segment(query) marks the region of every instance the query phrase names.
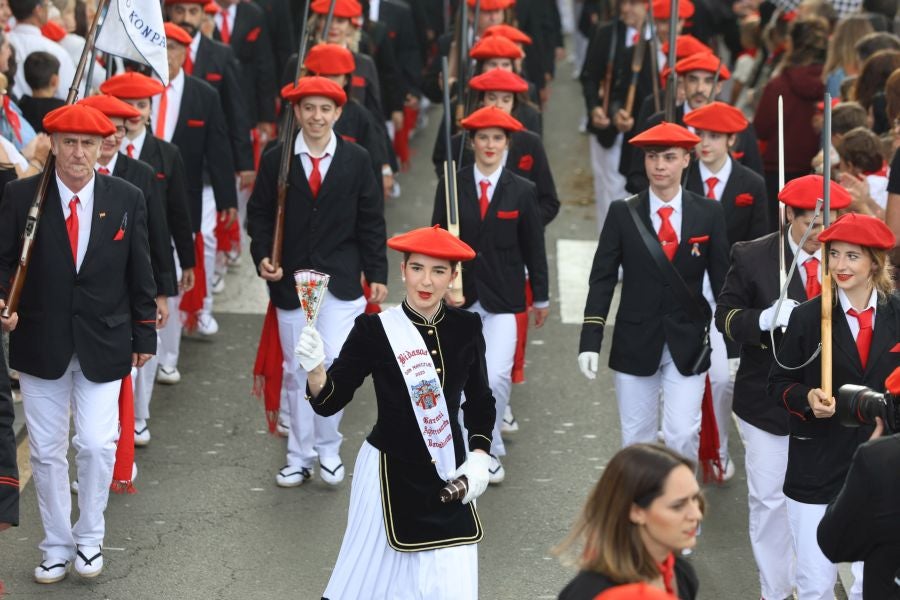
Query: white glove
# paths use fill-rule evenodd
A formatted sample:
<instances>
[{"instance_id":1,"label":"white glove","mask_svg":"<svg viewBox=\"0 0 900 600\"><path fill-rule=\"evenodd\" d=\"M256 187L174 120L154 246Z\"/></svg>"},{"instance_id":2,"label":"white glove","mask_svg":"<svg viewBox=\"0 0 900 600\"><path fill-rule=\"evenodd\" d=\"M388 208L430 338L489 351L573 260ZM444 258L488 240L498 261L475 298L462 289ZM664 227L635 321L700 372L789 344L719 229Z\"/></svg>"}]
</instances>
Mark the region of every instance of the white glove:
<instances>
[{"instance_id":1,"label":"white glove","mask_svg":"<svg viewBox=\"0 0 900 600\"><path fill-rule=\"evenodd\" d=\"M313 370L325 361L324 345L320 334L312 327L307 326L301 332L298 343L295 349L295 353L299 360L301 366L308 372Z\"/></svg>"},{"instance_id":2,"label":"white glove","mask_svg":"<svg viewBox=\"0 0 900 600\"><path fill-rule=\"evenodd\" d=\"M491 456L483 452L468 452L467 459L460 467L450 474L451 479L455 479L465 475L467 478L467 492L462 500L462 504L467 504L484 493L488 485L489 479L489 469L491 461Z\"/></svg>"},{"instance_id":3,"label":"white glove","mask_svg":"<svg viewBox=\"0 0 900 600\"><path fill-rule=\"evenodd\" d=\"M760 313L759 322L760 331L769 331L779 327L787 327L792 310L800 304L792 299L785 298L777 315L775 313L777 301L771 306Z\"/></svg>"},{"instance_id":4,"label":"white glove","mask_svg":"<svg viewBox=\"0 0 900 600\"><path fill-rule=\"evenodd\" d=\"M587 379L592 380L596 379L599 361L599 352L581 352L578 356L578 365L582 373Z\"/></svg>"}]
</instances>

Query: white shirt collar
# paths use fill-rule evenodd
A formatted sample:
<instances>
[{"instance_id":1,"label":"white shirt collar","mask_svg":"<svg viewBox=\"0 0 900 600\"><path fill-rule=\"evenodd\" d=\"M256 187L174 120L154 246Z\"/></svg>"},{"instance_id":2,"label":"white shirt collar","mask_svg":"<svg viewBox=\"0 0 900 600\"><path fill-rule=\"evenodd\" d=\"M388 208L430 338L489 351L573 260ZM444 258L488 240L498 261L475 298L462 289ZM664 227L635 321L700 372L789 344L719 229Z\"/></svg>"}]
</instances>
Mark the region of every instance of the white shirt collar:
<instances>
[{"instance_id":1,"label":"white shirt collar","mask_svg":"<svg viewBox=\"0 0 900 600\"><path fill-rule=\"evenodd\" d=\"M17 23L13 30L14 32L29 35L36 35L41 36L42 34L40 28L36 26L29 23ZM22 62L24 63L24 59Z\"/></svg>"},{"instance_id":2,"label":"white shirt collar","mask_svg":"<svg viewBox=\"0 0 900 600\"><path fill-rule=\"evenodd\" d=\"M793 255L797 260L798 266L802 266L809 258L815 258L821 262L821 246L817 249L815 253L811 255L804 250L803 251L794 240L791 231L792 233L793 223L789 227L786 237Z\"/></svg>"},{"instance_id":3,"label":"white shirt collar","mask_svg":"<svg viewBox=\"0 0 900 600\"><path fill-rule=\"evenodd\" d=\"M838 296L842 309L845 314L853 308L852 304L843 289L838 288ZM877 290L873 288L866 306L863 311L873 307L873 318L874 316L874 312L877 311Z\"/></svg>"},{"instance_id":4,"label":"white shirt collar","mask_svg":"<svg viewBox=\"0 0 900 600\"><path fill-rule=\"evenodd\" d=\"M55 176L61 200L66 209L73 196L78 196L80 205L86 210L92 205L94 196L94 192L96 177L93 175L86 185L80 190L75 191L71 190L67 187L56 172ZM68 214L64 211L64 215Z\"/></svg>"},{"instance_id":5,"label":"white shirt collar","mask_svg":"<svg viewBox=\"0 0 900 600\"><path fill-rule=\"evenodd\" d=\"M296 137L294 147L294 155L300 155L304 153L310 156L312 156L301 130ZM330 139L326 146L322 156L329 155L333 157L335 153L337 144L336 135L332 129Z\"/></svg>"},{"instance_id":6,"label":"white shirt collar","mask_svg":"<svg viewBox=\"0 0 900 600\"><path fill-rule=\"evenodd\" d=\"M189 55L192 61L196 60L197 53L199 46L201 36L202 38L202 33L198 30L195 34L188 49Z\"/></svg>"},{"instance_id":7,"label":"white shirt collar","mask_svg":"<svg viewBox=\"0 0 900 600\"><path fill-rule=\"evenodd\" d=\"M724 191L724 187L729 179L732 169L732 160L730 157L726 157L726 161L718 173L713 173L702 161L698 161L699 169L702 182L704 185L704 195L706 195L706 182L711 177L715 177L717 180L717 184L722 186L721 190ZM721 192L719 196L721 199Z\"/></svg>"},{"instance_id":8,"label":"white shirt collar","mask_svg":"<svg viewBox=\"0 0 900 600\"><path fill-rule=\"evenodd\" d=\"M180 93L183 88L185 79L185 73L183 69L179 69L179 70L175 77L171 79L169 83L169 87L174 91L178 91Z\"/></svg>"},{"instance_id":9,"label":"white shirt collar","mask_svg":"<svg viewBox=\"0 0 900 600\"><path fill-rule=\"evenodd\" d=\"M120 151L127 155L127 148L129 144L134 145L134 154L133 158L137 159L140 155L144 143L147 135L147 129L145 126L140 132L137 137L132 140L127 137L123 139Z\"/></svg>"},{"instance_id":10,"label":"white shirt collar","mask_svg":"<svg viewBox=\"0 0 900 600\"><path fill-rule=\"evenodd\" d=\"M496 189L503 167L499 167L490 175L485 175L478 169L477 164L473 164L473 173L477 188L482 180L487 179L491 185L491 191L496 190Z\"/></svg>"},{"instance_id":11,"label":"white shirt collar","mask_svg":"<svg viewBox=\"0 0 900 600\"><path fill-rule=\"evenodd\" d=\"M656 214L661 207L666 206L672 207L676 213L681 213L682 209L682 189L679 185L679 190L673 199L667 203L658 198L651 188L648 190L650 202L650 214Z\"/></svg>"},{"instance_id":12,"label":"white shirt collar","mask_svg":"<svg viewBox=\"0 0 900 600\"><path fill-rule=\"evenodd\" d=\"M102 167L108 169L111 176L114 171L118 158L120 152L116 152L111 159L107 165L101 165L99 162L95 164L95 170L99 170Z\"/></svg>"}]
</instances>

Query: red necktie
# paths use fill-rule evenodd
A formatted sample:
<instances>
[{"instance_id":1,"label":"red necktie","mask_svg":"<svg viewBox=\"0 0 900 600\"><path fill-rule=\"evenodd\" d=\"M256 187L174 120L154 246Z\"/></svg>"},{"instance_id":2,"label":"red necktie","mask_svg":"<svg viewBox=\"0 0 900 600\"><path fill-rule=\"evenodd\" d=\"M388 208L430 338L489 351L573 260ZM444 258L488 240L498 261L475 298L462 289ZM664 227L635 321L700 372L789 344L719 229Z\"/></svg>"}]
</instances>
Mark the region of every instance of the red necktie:
<instances>
[{"instance_id":1,"label":"red necktie","mask_svg":"<svg viewBox=\"0 0 900 600\"><path fill-rule=\"evenodd\" d=\"M188 46L186 54L185 59L182 66L183 69L187 75L192 75L194 65L193 61L191 57L191 50Z\"/></svg>"},{"instance_id":2,"label":"red necktie","mask_svg":"<svg viewBox=\"0 0 900 600\"><path fill-rule=\"evenodd\" d=\"M813 298L821 294L821 285L818 279L819 268L820 260L814 257L805 261L803 265L806 271L807 278L806 281L806 292L808 300Z\"/></svg>"},{"instance_id":3,"label":"red necktie","mask_svg":"<svg viewBox=\"0 0 900 600\"><path fill-rule=\"evenodd\" d=\"M126 148L127 156L130 158L134 158L134 153L135 147L133 144L129 143Z\"/></svg>"},{"instance_id":4,"label":"red necktie","mask_svg":"<svg viewBox=\"0 0 900 600\"><path fill-rule=\"evenodd\" d=\"M79 221L77 213L77 205L79 202L78 196L74 196L69 203L70 214L66 220L66 227L72 253L73 259L77 265L78 237L79 231Z\"/></svg>"},{"instance_id":5,"label":"red necktie","mask_svg":"<svg viewBox=\"0 0 900 600\"><path fill-rule=\"evenodd\" d=\"M226 44L230 44L230 31L228 19L228 10L221 12L222 18L222 25L220 29L220 33L221 41Z\"/></svg>"},{"instance_id":6,"label":"red necktie","mask_svg":"<svg viewBox=\"0 0 900 600\"><path fill-rule=\"evenodd\" d=\"M670 553L664 561L658 564L666 592L673 595L675 592L673 587L674 571L674 554Z\"/></svg>"},{"instance_id":7,"label":"red necktie","mask_svg":"<svg viewBox=\"0 0 900 600\"><path fill-rule=\"evenodd\" d=\"M164 89L161 95L158 107L156 129L155 133L157 138L165 139L167 104L167 93L170 86L169 86Z\"/></svg>"},{"instance_id":8,"label":"red necktie","mask_svg":"<svg viewBox=\"0 0 900 600\"><path fill-rule=\"evenodd\" d=\"M873 319L874 309L871 307L859 313L854 309L847 310L847 314L857 318L859 325L859 331L856 339L856 343L862 367L865 369L867 364L873 333L872 323Z\"/></svg>"},{"instance_id":9,"label":"red necktie","mask_svg":"<svg viewBox=\"0 0 900 600\"><path fill-rule=\"evenodd\" d=\"M662 222L658 234L658 238L662 245L662 249L671 262L674 258L677 249L678 241L676 233L669 219L675 208L668 206L659 208L658 213Z\"/></svg>"},{"instance_id":10,"label":"red necktie","mask_svg":"<svg viewBox=\"0 0 900 600\"><path fill-rule=\"evenodd\" d=\"M708 187L706 197L712 199L716 199L715 191L715 187L719 181L716 177L710 177L705 181Z\"/></svg>"},{"instance_id":11,"label":"red necktie","mask_svg":"<svg viewBox=\"0 0 900 600\"><path fill-rule=\"evenodd\" d=\"M104 175L110 175L110 172L108 168L104 167L99 167L97 170L98 173Z\"/></svg>"},{"instance_id":12,"label":"red necktie","mask_svg":"<svg viewBox=\"0 0 900 600\"><path fill-rule=\"evenodd\" d=\"M487 192L491 184L489 180L486 179L479 182L481 193L479 199L480 214L483 221L488 210L489 204L489 200Z\"/></svg>"},{"instance_id":13,"label":"red necktie","mask_svg":"<svg viewBox=\"0 0 900 600\"><path fill-rule=\"evenodd\" d=\"M308 155L312 165L311 172L309 176L308 182L314 199L316 199L320 190L322 182L322 178L319 169L319 164L324 157L316 158Z\"/></svg>"}]
</instances>

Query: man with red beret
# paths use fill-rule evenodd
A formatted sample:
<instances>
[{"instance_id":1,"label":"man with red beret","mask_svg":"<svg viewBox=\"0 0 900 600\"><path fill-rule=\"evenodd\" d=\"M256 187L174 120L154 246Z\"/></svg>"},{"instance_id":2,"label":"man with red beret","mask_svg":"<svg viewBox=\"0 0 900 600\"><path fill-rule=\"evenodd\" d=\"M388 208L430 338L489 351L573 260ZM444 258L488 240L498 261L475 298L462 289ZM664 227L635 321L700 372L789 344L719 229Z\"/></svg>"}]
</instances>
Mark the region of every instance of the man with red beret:
<instances>
[{"instance_id":1,"label":"man with red beret","mask_svg":"<svg viewBox=\"0 0 900 600\"><path fill-rule=\"evenodd\" d=\"M773 363L770 332L774 331L776 345L780 342L782 328L786 326L791 313L798 304L818 296L821 291L821 243L818 238L823 220L821 213L814 220L816 205L823 193L823 178L816 174L790 181L778 196L786 206L786 217L789 224L785 234L784 251L785 277L795 262L796 266L788 285L787 296L776 314L776 305L782 286L779 271L779 233L775 232L751 241L739 241L732 246L730 268L716 305L715 318L716 328L730 341L740 344L740 363L734 384L733 405L745 451L745 469L747 478L751 545L760 575L761 598L790 598L795 583L794 566L795 560L783 488L788 454L788 414L767 395L766 384ZM850 204L850 196L838 183L831 182L831 219Z\"/></svg>"},{"instance_id":2,"label":"man with red beret","mask_svg":"<svg viewBox=\"0 0 900 600\"><path fill-rule=\"evenodd\" d=\"M141 367L156 350L156 292L148 247L145 203L141 191L118 178L97 176L94 171L103 138L115 133L115 127L101 112L87 106L69 105L48 113L44 120L45 129L52 134L52 150L56 158L55 172L50 181L17 314L2 319L3 330L10 330L10 366L19 371L31 456L31 466L46 538L40 543L42 561L33 574L38 583L53 583L66 577L71 560L82 577L96 577L103 568L104 517L116 458L120 389L132 366ZM18 259L26 219L41 177L37 176L8 183L0 212L0 294L4 299ZM76 471L80 485L78 522L72 527L67 451L70 415L74 415Z\"/></svg>"},{"instance_id":3,"label":"man with red beret","mask_svg":"<svg viewBox=\"0 0 900 600\"><path fill-rule=\"evenodd\" d=\"M667 446L687 457L698 457L701 405L710 360L706 349L711 313L701 291L707 274L715 295L720 291L728 266L728 244L722 206L682 188L681 177L690 160L689 152L700 139L681 126L664 122L633 138L631 143L643 150L649 189L624 201L613 202L601 234L593 265L580 342L578 364L587 379L596 378L604 329L621 268L624 274L609 363L614 375L621 422L623 447L637 442L655 442L659 426L660 392L663 398L662 432Z\"/></svg>"},{"instance_id":4,"label":"man with red beret","mask_svg":"<svg viewBox=\"0 0 900 600\"><path fill-rule=\"evenodd\" d=\"M357 317L366 306L359 274L363 273L371 288L370 302L381 303L387 295L387 267L383 202L367 153L357 145L345 141L332 131L347 97L340 85L322 77L305 77L281 92L284 99L291 103L300 131L295 135L288 179L289 185L285 206L282 262L276 267L270 261L276 214L277 183L281 146L272 147L263 156L256 185L249 201L247 224L251 242L250 250L260 276L269 283L270 305L263 338L279 340L285 369L281 420L289 421L287 458L275 481L281 487L297 487L310 479L317 462L320 476L327 484L338 485L347 474L339 454L342 438L338 429L341 413L327 417L315 415L305 396L307 373L294 357L294 349L306 324L306 314L301 308L292 275L298 269L313 269L330 275L330 281L315 325L325 343L325 365L332 364ZM279 402L278 398L267 398L267 405ZM268 334L277 327L277 338Z\"/></svg>"}]
</instances>

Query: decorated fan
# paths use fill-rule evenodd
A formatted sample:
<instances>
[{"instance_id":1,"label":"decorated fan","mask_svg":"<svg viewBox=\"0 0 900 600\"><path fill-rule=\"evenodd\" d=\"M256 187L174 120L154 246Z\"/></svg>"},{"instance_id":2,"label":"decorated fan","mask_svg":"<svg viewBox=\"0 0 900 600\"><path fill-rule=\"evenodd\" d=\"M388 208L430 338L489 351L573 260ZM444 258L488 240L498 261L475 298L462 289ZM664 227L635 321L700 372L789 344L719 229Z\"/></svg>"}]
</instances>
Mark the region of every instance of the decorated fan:
<instances>
[{"instance_id":1,"label":"decorated fan","mask_svg":"<svg viewBox=\"0 0 900 600\"><path fill-rule=\"evenodd\" d=\"M301 308L305 311L308 326L314 326L316 318L324 298L325 294L330 278L328 274L308 269L294 271L294 277Z\"/></svg>"}]
</instances>

